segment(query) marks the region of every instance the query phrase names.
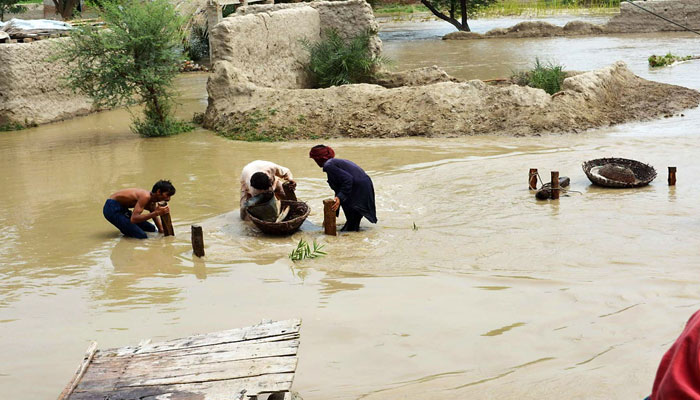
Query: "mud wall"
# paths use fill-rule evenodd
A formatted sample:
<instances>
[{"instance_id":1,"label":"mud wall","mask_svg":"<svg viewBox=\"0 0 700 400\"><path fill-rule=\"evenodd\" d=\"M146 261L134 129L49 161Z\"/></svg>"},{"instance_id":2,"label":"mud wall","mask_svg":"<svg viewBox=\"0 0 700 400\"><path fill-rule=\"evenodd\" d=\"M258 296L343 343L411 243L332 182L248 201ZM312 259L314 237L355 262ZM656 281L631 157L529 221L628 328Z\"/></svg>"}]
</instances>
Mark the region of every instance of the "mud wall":
<instances>
[{"instance_id":1,"label":"mud wall","mask_svg":"<svg viewBox=\"0 0 700 400\"><path fill-rule=\"evenodd\" d=\"M612 18L604 27L611 32L645 32L668 31L679 31L683 29L626 2L622 2L620 8L620 14ZM648 0L633 2L646 9L673 21L693 29L700 29L700 0Z\"/></svg>"},{"instance_id":2,"label":"mud wall","mask_svg":"<svg viewBox=\"0 0 700 400\"><path fill-rule=\"evenodd\" d=\"M311 42L319 41L320 24L319 13L311 7L296 7L269 13L259 13L226 18L211 30L212 59L216 63L227 63L230 70L235 70L242 78L255 85L264 87L293 88L310 87L311 77L307 69L309 61L309 53L303 47L301 40L305 39Z\"/></svg>"},{"instance_id":3,"label":"mud wall","mask_svg":"<svg viewBox=\"0 0 700 400\"><path fill-rule=\"evenodd\" d=\"M361 33L368 31L376 33L379 29L371 7L365 0L349 0L347 1L314 1L306 3L285 3L266 5L251 5L239 8L235 15L244 15L262 13L269 13L280 10L293 8L306 7L311 7L318 11L320 19L320 34L322 38L326 30L331 29L335 29L342 36L347 38L356 36ZM374 54L381 54L381 40L375 35L371 40L371 48Z\"/></svg>"},{"instance_id":4,"label":"mud wall","mask_svg":"<svg viewBox=\"0 0 700 400\"><path fill-rule=\"evenodd\" d=\"M17 44L0 44L0 125L14 123L26 126L51 122L69 118L94 111L91 100L85 96L75 94L69 89L63 87L60 79L67 72L68 66L64 64L46 61L54 52L53 48L58 40L69 40L67 39L53 39Z\"/></svg>"},{"instance_id":5,"label":"mud wall","mask_svg":"<svg viewBox=\"0 0 700 400\"><path fill-rule=\"evenodd\" d=\"M218 67L209 82L210 101L205 118L205 127L231 133L242 126L253 127L249 120L252 113L256 115L255 129L259 132L275 132L285 138L380 137L415 136L445 136L449 137L482 134L532 135L542 132L573 132L630 121L648 119L675 113L686 108L696 107L700 101L700 93L687 88L647 81L632 74L622 62L608 67L565 79L562 91L552 96L539 89L514 85L492 86L478 80L466 82L443 82L420 86L389 88L367 84L347 85L325 89L285 89L259 88L245 84L235 72Z\"/></svg>"}]
</instances>

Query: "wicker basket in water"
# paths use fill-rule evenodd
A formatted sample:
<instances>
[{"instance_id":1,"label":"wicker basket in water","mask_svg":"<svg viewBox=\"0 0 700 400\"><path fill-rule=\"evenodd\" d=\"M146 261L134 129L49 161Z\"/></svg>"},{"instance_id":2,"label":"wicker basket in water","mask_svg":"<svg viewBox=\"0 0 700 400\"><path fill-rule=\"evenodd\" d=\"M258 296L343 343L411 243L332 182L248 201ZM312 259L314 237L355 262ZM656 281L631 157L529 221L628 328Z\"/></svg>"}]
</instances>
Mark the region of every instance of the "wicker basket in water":
<instances>
[{"instance_id":1,"label":"wicker basket in water","mask_svg":"<svg viewBox=\"0 0 700 400\"><path fill-rule=\"evenodd\" d=\"M633 160L621 158L602 158L584 162L582 165L583 170L592 183L602 186L617 188L630 188L648 185L652 180L656 178L657 174L653 166ZM627 168L633 172L635 178L634 182L626 182L607 178L598 173L601 167L607 165L615 165Z\"/></svg>"},{"instance_id":2,"label":"wicker basket in water","mask_svg":"<svg viewBox=\"0 0 700 400\"><path fill-rule=\"evenodd\" d=\"M274 222L269 222L261 220L249 214L248 215L251 221L264 233L275 235L289 235L299 229L310 213L310 207L304 202L299 201L281 200L281 210L288 206L290 209L288 214L283 221L278 223Z\"/></svg>"}]
</instances>

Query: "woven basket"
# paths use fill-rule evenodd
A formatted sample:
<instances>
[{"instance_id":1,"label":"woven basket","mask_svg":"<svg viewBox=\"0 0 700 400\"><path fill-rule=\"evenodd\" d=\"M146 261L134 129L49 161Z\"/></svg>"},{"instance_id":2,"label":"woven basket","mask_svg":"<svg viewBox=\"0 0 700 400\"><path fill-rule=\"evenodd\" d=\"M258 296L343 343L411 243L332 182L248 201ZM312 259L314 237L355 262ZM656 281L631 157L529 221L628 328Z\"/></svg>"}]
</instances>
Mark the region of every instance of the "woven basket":
<instances>
[{"instance_id":1,"label":"woven basket","mask_svg":"<svg viewBox=\"0 0 700 400\"><path fill-rule=\"evenodd\" d=\"M582 165L583 170L592 183L600 186L618 188L630 188L648 185L652 180L656 178L657 174L653 166L633 160L621 158L602 158L584 162ZM623 182L610 179L594 173L594 168L603 166L607 164L616 164L630 169L634 173L636 180L634 183Z\"/></svg>"},{"instance_id":2,"label":"woven basket","mask_svg":"<svg viewBox=\"0 0 700 400\"><path fill-rule=\"evenodd\" d=\"M274 235L290 235L298 229L310 214L310 207L304 202L299 201L281 200L281 210L288 206L290 206L290 210L285 220L278 223L263 221L249 214L248 215L251 221L264 233Z\"/></svg>"}]
</instances>

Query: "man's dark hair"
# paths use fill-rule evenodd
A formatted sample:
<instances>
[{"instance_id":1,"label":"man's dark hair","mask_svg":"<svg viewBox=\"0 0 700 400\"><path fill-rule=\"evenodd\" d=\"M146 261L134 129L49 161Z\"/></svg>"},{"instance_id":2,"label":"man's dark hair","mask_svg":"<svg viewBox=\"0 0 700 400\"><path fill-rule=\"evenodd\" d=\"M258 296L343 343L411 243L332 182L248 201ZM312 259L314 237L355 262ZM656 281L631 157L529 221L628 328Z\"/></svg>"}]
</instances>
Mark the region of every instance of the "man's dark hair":
<instances>
[{"instance_id":1,"label":"man's dark hair","mask_svg":"<svg viewBox=\"0 0 700 400\"><path fill-rule=\"evenodd\" d=\"M153 193L155 193L160 190L161 193L167 193L171 196L175 194L176 190L175 188L169 180L159 180L159 181L155 183L151 191Z\"/></svg>"},{"instance_id":2,"label":"man's dark hair","mask_svg":"<svg viewBox=\"0 0 700 400\"><path fill-rule=\"evenodd\" d=\"M252 187L259 190L269 190L272 184L268 175L262 172L255 172L251 177L250 182Z\"/></svg>"}]
</instances>

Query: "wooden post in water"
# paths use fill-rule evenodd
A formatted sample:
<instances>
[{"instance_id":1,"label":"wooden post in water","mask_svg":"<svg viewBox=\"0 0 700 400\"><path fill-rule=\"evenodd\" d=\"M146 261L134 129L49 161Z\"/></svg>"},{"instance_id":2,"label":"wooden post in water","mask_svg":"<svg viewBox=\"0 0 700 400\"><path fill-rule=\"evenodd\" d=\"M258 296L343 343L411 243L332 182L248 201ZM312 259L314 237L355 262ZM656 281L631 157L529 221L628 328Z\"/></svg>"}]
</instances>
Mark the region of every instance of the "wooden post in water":
<instances>
[{"instance_id":1,"label":"wooden post in water","mask_svg":"<svg viewBox=\"0 0 700 400\"><path fill-rule=\"evenodd\" d=\"M290 182L286 182L284 183L283 184L283 188L285 195L286 200L297 201L297 198L295 194L295 190L292 187Z\"/></svg>"},{"instance_id":2,"label":"wooden post in water","mask_svg":"<svg viewBox=\"0 0 700 400\"><path fill-rule=\"evenodd\" d=\"M559 172L557 171L551 171L551 179L552 195L552 199L557 200L555 199L559 199L560 192L559 179Z\"/></svg>"},{"instance_id":3,"label":"wooden post in water","mask_svg":"<svg viewBox=\"0 0 700 400\"><path fill-rule=\"evenodd\" d=\"M174 236L174 230L173 228L170 214L168 213L169 214L164 214L160 216L161 223L163 227L163 232L164 236ZM167 206L167 202L164 202L164 201L159 203L160 206L163 207Z\"/></svg>"},{"instance_id":4,"label":"wooden post in water","mask_svg":"<svg viewBox=\"0 0 700 400\"><path fill-rule=\"evenodd\" d=\"M323 219L324 233L327 235L331 235L335 236L337 234L336 229L336 212L332 210L332 207L335 202L334 199L323 199L324 209L324 221Z\"/></svg>"},{"instance_id":5,"label":"wooden post in water","mask_svg":"<svg viewBox=\"0 0 700 400\"><path fill-rule=\"evenodd\" d=\"M671 186L675 186L676 182L676 167L668 167L668 185Z\"/></svg>"},{"instance_id":6,"label":"wooden post in water","mask_svg":"<svg viewBox=\"0 0 700 400\"><path fill-rule=\"evenodd\" d=\"M537 188L537 176L538 170L535 168L531 168L529 171L529 190L536 190Z\"/></svg>"},{"instance_id":7,"label":"wooden post in water","mask_svg":"<svg viewBox=\"0 0 700 400\"><path fill-rule=\"evenodd\" d=\"M195 256L199 257L203 257L205 254L204 247L203 234L202 227L198 225L191 225L191 237L193 252Z\"/></svg>"}]
</instances>

